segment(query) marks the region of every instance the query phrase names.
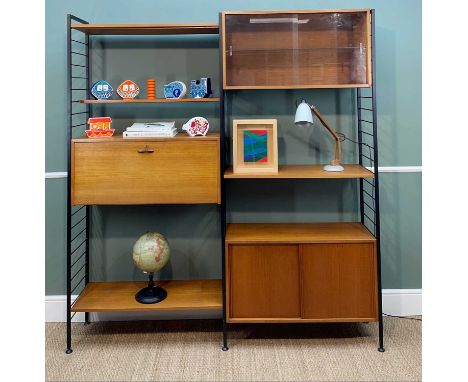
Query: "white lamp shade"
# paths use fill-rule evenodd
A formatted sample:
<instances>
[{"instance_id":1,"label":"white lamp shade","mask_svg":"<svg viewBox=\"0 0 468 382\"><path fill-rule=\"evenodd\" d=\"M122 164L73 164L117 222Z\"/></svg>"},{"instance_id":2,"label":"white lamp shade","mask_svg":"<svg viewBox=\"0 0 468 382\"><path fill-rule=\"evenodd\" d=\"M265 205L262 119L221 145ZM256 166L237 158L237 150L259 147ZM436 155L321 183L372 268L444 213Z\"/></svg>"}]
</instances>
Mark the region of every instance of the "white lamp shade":
<instances>
[{"instance_id":1,"label":"white lamp shade","mask_svg":"<svg viewBox=\"0 0 468 382\"><path fill-rule=\"evenodd\" d=\"M300 104L298 105L295 116L295 120L294 122L296 126L309 126L313 125L313 118L311 108L309 104L307 104L305 100L302 100Z\"/></svg>"}]
</instances>

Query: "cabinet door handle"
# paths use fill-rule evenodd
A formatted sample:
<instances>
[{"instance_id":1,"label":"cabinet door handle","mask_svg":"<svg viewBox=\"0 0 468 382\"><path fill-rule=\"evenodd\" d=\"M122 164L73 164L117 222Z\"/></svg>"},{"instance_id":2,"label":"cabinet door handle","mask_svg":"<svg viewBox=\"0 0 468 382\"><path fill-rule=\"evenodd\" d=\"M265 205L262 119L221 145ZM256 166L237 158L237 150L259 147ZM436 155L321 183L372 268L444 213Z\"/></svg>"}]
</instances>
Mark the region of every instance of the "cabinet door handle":
<instances>
[{"instance_id":1,"label":"cabinet door handle","mask_svg":"<svg viewBox=\"0 0 468 382\"><path fill-rule=\"evenodd\" d=\"M154 153L155 150L150 148L146 145L144 149L140 149L136 151L139 151L137 152L141 154L150 153Z\"/></svg>"}]
</instances>

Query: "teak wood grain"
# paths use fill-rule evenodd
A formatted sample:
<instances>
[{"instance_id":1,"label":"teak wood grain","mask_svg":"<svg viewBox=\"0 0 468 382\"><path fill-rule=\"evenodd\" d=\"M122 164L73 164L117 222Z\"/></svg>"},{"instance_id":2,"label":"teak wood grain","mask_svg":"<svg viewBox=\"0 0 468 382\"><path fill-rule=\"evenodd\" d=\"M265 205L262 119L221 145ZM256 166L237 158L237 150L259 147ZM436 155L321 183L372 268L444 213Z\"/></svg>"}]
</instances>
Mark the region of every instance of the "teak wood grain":
<instances>
[{"instance_id":1,"label":"teak wood grain","mask_svg":"<svg viewBox=\"0 0 468 382\"><path fill-rule=\"evenodd\" d=\"M76 139L72 141L72 155L71 192L72 204L131 204L220 203L219 148L219 137L215 135L200 139L182 137L153 139L127 138L116 137L99 139Z\"/></svg>"},{"instance_id":2,"label":"teak wood grain","mask_svg":"<svg viewBox=\"0 0 468 382\"><path fill-rule=\"evenodd\" d=\"M348 320L377 321L377 295L376 270L375 243L323 243L321 244L308 244L302 245L301 260L302 272L303 314L304 319Z\"/></svg>"},{"instance_id":3,"label":"teak wood grain","mask_svg":"<svg viewBox=\"0 0 468 382\"><path fill-rule=\"evenodd\" d=\"M377 288L375 239L361 223L326 223L258 224L229 224L226 233L226 294L227 320L232 323L261 322L368 322L377 320Z\"/></svg>"},{"instance_id":4,"label":"teak wood grain","mask_svg":"<svg viewBox=\"0 0 468 382\"><path fill-rule=\"evenodd\" d=\"M217 97L213 97L211 98L191 98L169 99L164 98L148 99L141 98L131 99L123 99L95 100L89 99L85 100L81 100L80 103L89 104L124 104L147 103L184 103L188 102L203 103L210 103L219 102L220 99Z\"/></svg>"},{"instance_id":5,"label":"teak wood grain","mask_svg":"<svg viewBox=\"0 0 468 382\"><path fill-rule=\"evenodd\" d=\"M319 165L279 165L277 173L254 173L250 174L242 173L234 173L232 166L226 169L224 175L224 179L260 178L283 179L329 179L352 178L373 178L375 174L364 167L357 164L343 164L344 171L338 172L331 172L323 170L324 164Z\"/></svg>"},{"instance_id":6,"label":"teak wood grain","mask_svg":"<svg viewBox=\"0 0 468 382\"><path fill-rule=\"evenodd\" d=\"M223 12L221 16L223 63L223 89L259 89L367 87L371 86L370 9L357 9L355 10L320 10L310 11L302 10L243 12ZM268 20L283 16L290 17L297 15L308 22L295 24L293 28L291 23L274 23ZM340 13L346 21L338 27L324 15ZM252 22L252 18L260 20L267 18L266 22Z\"/></svg>"},{"instance_id":7,"label":"teak wood grain","mask_svg":"<svg viewBox=\"0 0 468 382\"><path fill-rule=\"evenodd\" d=\"M258 15L283 14L313 14L320 13L318 14L327 13L349 13L366 12L370 11L370 8L351 8L347 9L326 9L292 10L271 10L249 11L223 11L222 14L225 15L251 15L249 14Z\"/></svg>"},{"instance_id":8,"label":"teak wood grain","mask_svg":"<svg viewBox=\"0 0 468 382\"><path fill-rule=\"evenodd\" d=\"M226 234L226 243L230 244L267 243L341 243L372 242L376 240L361 223L352 222L338 223L234 223L228 224Z\"/></svg>"},{"instance_id":9,"label":"teak wood grain","mask_svg":"<svg viewBox=\"0 0 468 382\"><path fill-rule=\"evenodd\" d=\"M180 141L184 142L189 141L194 143L198 142L209 141L219 141L220 137L218 132L210 132L205 136L197 136L193 137L188 135L184 133L179 133L174 137L135 137L123 138L122 134L115 134L110 137L99 137L91 139L85 136L80 137L72 139L72 143L76 143L99 144L105 142L134 142L138 141L145 142L173 142Z\"/></svg>"},{"instance_id":10,"label":"teak wood grain","mask_svg":"<svg viewBox=\"0 0 468 382\"><path fill-rule=\"evenodd\" d=\"M282 317L289 318L300 318L301 313L298 278L299 274L299 267L298 248L294 245L261 245L257 246L243 245L236 245L229 248L229 260L230 300L228 318L249 318L253 317L270 318Z\"/></svg>"},{"instance_id":11,"label":"teak wood grain","mask_svg":"<svg viewBox=\"0 0 468 382\"><path fill-rule=\"evenodd\" d=\"M71 24L71 28L78 30L91 35L167 35L190 34L219 34L219 26L215 23L186 23L184 24Z\"/></svg>"},{"instance_id":12,"label":"teak wood grain","mask_svg":"<svg viewBox=\"0 0 468 382\"><path fill-rule=\"evenodd\" d=\"M100 312L123 311L142 311L187 310L222 310L222 293L221 280L172 280L170 281L157 281L156 284L162 286L168 293L167 298L162 302L155 304L140 304L135 299L135 294L142 288L147 286L147 282L139 282L135 281L123 282L94 282L88 283L71 310L75 312Z\"/></svg>"}]
</instances>

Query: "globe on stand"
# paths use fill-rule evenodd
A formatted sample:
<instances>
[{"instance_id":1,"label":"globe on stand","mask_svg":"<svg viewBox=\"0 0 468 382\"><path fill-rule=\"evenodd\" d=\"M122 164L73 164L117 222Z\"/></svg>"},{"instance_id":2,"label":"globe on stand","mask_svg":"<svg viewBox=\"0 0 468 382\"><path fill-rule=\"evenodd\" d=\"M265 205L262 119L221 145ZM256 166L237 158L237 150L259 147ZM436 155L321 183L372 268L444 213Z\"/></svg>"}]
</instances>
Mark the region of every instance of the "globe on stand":
<instances>
[{"instance_id":1,"label":"globe on stand","mask_svg":"<svg viewBox=\"0 0 468 382\"><path fill-rule=\"evenodd\" d=\"M167 296L167 291L159 286L155 286L153 280L154 272L160 271L168 262L170 254L170 249L168 241L162 234L155 232L148 232L141 236L135 243L133 249L133 261L136 267L142 271L149 274L149 281L148 286L136 293L135 298L137 301L143 304L148 304L157 303L164 300Z\"/></svg>"}]
</instances>

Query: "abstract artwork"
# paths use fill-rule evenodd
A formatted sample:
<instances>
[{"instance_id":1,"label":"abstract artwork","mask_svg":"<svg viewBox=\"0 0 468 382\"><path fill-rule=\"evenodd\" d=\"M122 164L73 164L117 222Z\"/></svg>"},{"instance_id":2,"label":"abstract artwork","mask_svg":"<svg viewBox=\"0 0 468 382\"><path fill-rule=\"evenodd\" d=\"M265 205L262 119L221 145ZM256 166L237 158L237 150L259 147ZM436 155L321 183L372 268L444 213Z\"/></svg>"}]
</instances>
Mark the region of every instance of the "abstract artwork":
<instances>
[{"instance_id":1,"label":"abstract artwork","mask_svg":"<svg viewBox=\"0 0 468 382\"><path fill-rule=\"evenodd\" d=\"M278 150L277 123L277 119L245 119L241 120L233 119L233 125L232 138L233 144L233 173L242 174L265 174L278 173Z\"/></svg>"},{"instance_id":2,"label":"abstract artwork","mask_svg":"<svg viewBox=\"0 0 468 382\"><path fill-rule=\"evenodd\" d=\"M268 162L268 130L243 130L244 156L244 162L255 163L264 163Z\"/></svg>"}]
</instances>

